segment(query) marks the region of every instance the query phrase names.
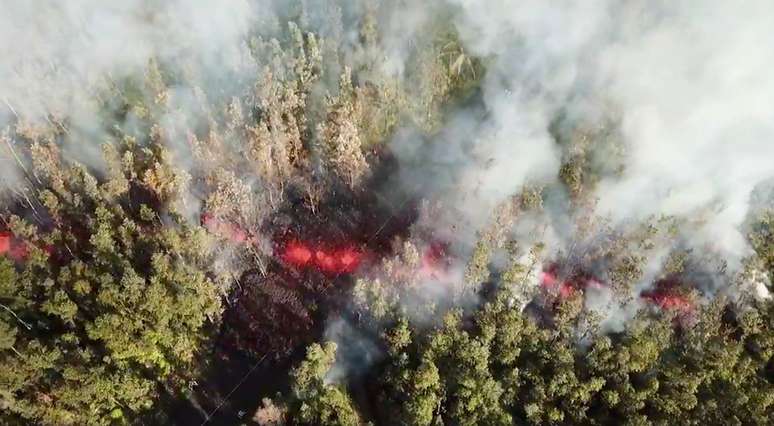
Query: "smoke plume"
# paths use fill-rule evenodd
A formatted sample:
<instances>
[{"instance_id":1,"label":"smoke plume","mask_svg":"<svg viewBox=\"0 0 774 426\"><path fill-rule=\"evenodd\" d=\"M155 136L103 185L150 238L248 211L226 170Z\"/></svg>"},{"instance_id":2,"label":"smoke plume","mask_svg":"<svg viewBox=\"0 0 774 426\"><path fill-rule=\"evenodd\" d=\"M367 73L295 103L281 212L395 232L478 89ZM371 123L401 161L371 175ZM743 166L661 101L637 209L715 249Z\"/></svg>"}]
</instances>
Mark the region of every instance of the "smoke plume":
<instances>
[{"instance_id":1,"label":"smoke plume","mask_svg":"<svg viewBox=\"0 0 774 426\"><path fill-rule=\"evenodd\" d=\"M600 200L596 211L619 223L640 220L652 215L673 215L702 222L688 237L738 259L749 253L740 228L748 214L751 193L760 184L774 177L774 169L769 160L774 152L771 104L774 84L767 71L774 62L774 53L761 42L774 36L774 7L766 1L750 1L738 6L720 1L686 3L600 0L589 3L562 2L558 3L494 1L482 7L474 2L456 1L461 10L457 27L468 47L477 55L494 58L484 84L484 98L489 115L484 122L503 132L502 136L477 139L471 152L485 152L495 163L483 169L470 161L462 162L482 184L479 194L506 194L530 178L556 174L557 157L547 133L547 125L560 110L572 117L596 117L612 107L618 117L626 149L623 173L602 179L594 195Z\"/></svg>"},{"instance_id":2,"label":"smoke plume","mask_svg":"<svg viewBox=\"0 0 774 426\"><path fill-rule=\"evenodd\" d=\"M458 63L477 60L485 71L475 93L439 112L441 123L434 128L411 122L398 129L387 143L400 165L390 179L402 200L407 194L440 202L443 208L416 227L430 230L426 246L439 241L452 244L449 269L459 276L497 207L529 186L545 188L543 209L504 231L529 247L536 241L535 233L524 229L526 223L542 228L550 256L571 252L580 239L573 224L583 214L608 219L613 230L663 215L677 217L684 225L679 229L680 243L723 254L734 271L751 252L744 236L744 224L751 211L753 191L774 179L774 78L774 52L766 42L774 38L774 2L749 0L738 3L716 0L678 2L634 0L545 1L467 0L356 2L233 0L227 2L187 1L127 1L108 3L94 0L17 2L8 0L0 6L0 123L69 122L62 149L74 160L99 169L99 145L109 140L100 112L116 106L101 97L127 80L146 74L150 60L186 76L186 85L171 87L168 112L161 122L170 135L165 141L181 169L193 169L186 129L207 120L197 102L200 92L209 99L228 100L240 93L253 91L272 59L250 56L252 39L282 35L287 20L319 35L323 51L336 45L335 61L325 56L326 74L310 95L318 101L335 85L346 66L363 80L394 81L423 90L410 66L418 46L433 44L437 25L454 31L462 45ZM569 153L557 138L556 127L612 121L624 152L597 151L599 176L584 204L576 203L560 183L560 171ZM669 250L661 246L647 267L637 291L653 282ZM2 167L2 178L12 184L19 181L18 169ZM589 304L599 310L610 303L605 292ZM130 130L137 119L129 115L121 125ZM255 187L262 184L249 176L238 176ZM16 141L7 140L8 164ZM609 163L622 154L621 170ZM373 35L364 30L371 19L376 29ZM380 67L365 67L379 55ZM330 332L344 336L346 326ZM141 98L155 95L140 89ZM371 36L382 46L375 50Z\"/></svg>"}]
</instances>

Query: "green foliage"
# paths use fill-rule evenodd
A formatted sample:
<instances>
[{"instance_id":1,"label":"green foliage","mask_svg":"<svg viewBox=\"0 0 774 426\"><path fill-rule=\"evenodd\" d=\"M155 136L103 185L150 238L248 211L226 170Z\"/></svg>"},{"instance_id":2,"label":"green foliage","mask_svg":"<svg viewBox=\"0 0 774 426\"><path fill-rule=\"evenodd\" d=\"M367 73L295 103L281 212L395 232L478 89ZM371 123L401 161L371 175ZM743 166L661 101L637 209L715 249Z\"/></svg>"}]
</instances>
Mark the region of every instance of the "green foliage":
<instances>
[{"instance_id":1,"label":"green foliage","mask_svg":"<svg viewBox=\"0 0 774 426\"><path fill-rule=\"evenodd\" d=\"M624 168L624 147L623 140L620 134L619 125L614 113L610 112L610 118L599 123L588 123L574 121L561 114L552 124L551 131L562 150L563 161L559 171L559 177L573 198L577 200L583 198L583 194L591 194L596 185L602 178L620 175Z\"/></svg>"},{"instance_id":2,"label":"green foliage","mask_svg":"<svg viewBox=\"0 0 774 426\"><path fill-rule=\"evenodd\" d=\"M325 377L335 362L336 345L330 341L323 345L313 344L308 348L306 358L291 374L293 381L292 387L293 393L293 405L297 413L295 420L300 424L325 426L344 425L350 425L355 426L361 424L360 418L346 390L339 386L326 383Z\"/></svg>"},{"instance_id":3,"label":"green foliage","mask_svg":"<svg viewBox=\"0 0 774 426\"><path fill-rule=\"evenodd\" d=\"M138 212L132 209L134 201L127 191L117 191L120 180L147 187L161 200L170 200L175 192L137 180L146 172L165 169L168 176L178 173L159 162L148 161L148 166L135 176L115 172L112 180L100 181L76 164L68 168L61 160L55 146L39 144L35 146L36 158L35 171L41 178L39 189L58 227L49 231L17 219L12 220L15 235L24 236L32 254L19 265L0 258L0 300L5 308L0 315L0 340L2 344L0 375L0 406L12 416L41 424L105 424L126 422L153 404L158 382L170 380L185 374L203 341L202 329L218 316L221 308L218 288L207 274L208 256L197 243L201 238L201 229L181 223L163 227L159 221L149 221L149 207L145 206ZM136 147L125 145L119 154L126 157ZM48 253L38 247L52 246Z\"/></svg>"},{"instance_id":4,"label":"green foliage","mask_svg":"<svg viewBox=\"0 0 774 426\"><path fill-rule=\"evenodd\" d=\"M107 140L77 134L66 120L49 119L43 124L26 123L23 118L6 132L20 151L19 168L25 180L2 209L3 227L25 242L29 252L18 259L3 255L0 262L0 423L45 425L130 424L152 408L162 387L174 390L197 373L196 359L219 321L230 281L248 269L260 276L275 265L256 230L301 198L314 214L325 190L345 184L356 194L372 172L371 160L400 127L416 128L426 136L436 136L448 113L477 95L488 59L473 57L460 40L449 10L434 9L422 34L405 47L405 70L384 73L384 57L392 42L382 38L376 15L380 6L369 4L356 32L362 43L354 47L332 28L324 37L308 32L306 12L299 14L300 23L283 23L274 38L251 38L244 53L247 80L232 84L239 90L203 88L186 65L150 60L144 73L121 78L96 91L98 111L95 126ZM546 205L557 211L556 188L537 181L498 206L472 243L461 283L443 283L427 292L420 246L408 241L370 277L360 277L351 289L355 314L385 354L358 383L375 394L355 399L345 384L335 382L336 344L311 344L304 359L290 374L290 393L278 406L266 398L255 419L266 424L361 425L370 417L379 424L432 425L587 424L768 424L774 417L774 304L770 299L731 301L719 297L686 318L644 309L619 332L606 334L578 291L562 299L539 295L535 315L521 309L540 290L535 277L548 262L540 236L528 242L529 254L517 245L513 224L522 212L533 220ZM649 270L655 250L672 247L658 277L687 275L698 256L674 243L684 222L668 217L634 226L634 230L611 229L587 211L573 211L576 230L568 258L582 269L603 269L615 298L628 298ZM596 184L623 171L625 154L616 114L601 124L560 116L550 128L562 158L558 184L570 195L572 207L593 207ZM774 276L774 213L766 212L751 225L749 239L756 256L748 263L761 276ZM297 296L304 291L256 278L258 308L277 307L309 316L319 308ZM102 161L78 163L62 148L102 144ZM205 212L219 223L206 229L196 225Z\"/></svg>"},{"instance_id":5,"label":"green foliage","mask_svg":"<svg viewBox=\"0 0 774 426\"><path fill-rule=\"evenodd\" d=\"M769 378L772 356L771 317L755 309L731 322L722 314L728 305L721 298L699 311L693 325L678 330L668 317L654 318L644 315L635 318L623 333L613 335L595 334L580 348L574 331L584 316L571 300L564 302L552 328L543 328L510 305L510 292L503 290L470 315L457 311L447 314L442 324L429 330L413 327L403 319L384 333L388 356L370 376L375 382L369 385L382 391L375 421L411 425L466 424L614 424L624 421L628 424L711 424L720 419L736 424L766 424L774 412L774 385ZM331 353L313 345L302 370L314 373L296 373L296 377L321 377L333 361ZM329 402L316 396L317 402L305 401L308 407ZM291 410L290 416L302 416L304 412Z\"/></svg>"},{"instance_id":6,"label":"green foliage","mask_svg":"<svg viewBox=\"0 0 774 426\"><path fill-rule=\"evenodd\" d=\"M382 71L383 49L376 20L369 14L359 28L368 51L359 52L355 65L334 34L327 40L294 23L283 24L273 38L253 37L245 47L242 80L231 83L239 90L214 90L191 71L197 68L183 57L178 64L152 58L143 73L109 78L95 90L95 129L104 131L105 140L76 140L68 120L26 123L23 119L7 133L18 140L21 172L27 179L1 215L16 236L26 241L31 253L21 262L0 258L0 408L15 420L44 424L101 424L130 422L154 403L160 384L172 389L195 370L192 361L206 340L206 331L221 318L221 300L234 276L257 265L264 272L269 259L252 234L229 240L229 230L257 229L286 197L288 187L301 188L313 212L323 186L339 180L356 189L370 172L366 150L387 141L398 126L417 125L429 132L436 130L447 102L475 89L484 72L481 62L464 51L445 14L434 19L433 30L410 50L406 76L385 75ZM311 352L307 370L297 370L296 386L306 422L312 424L356 424L359 418L343 388L322 383L332 355L328 346ZM395 299L376 282L361 289L376 321L395 319ZM101 147L102 159L80 164L62 146ZM405 321L391 334L396 351L410 344L412 332ZM235 228L212 226L209 233L194 224L205 213ZM430 408L438 387L415 384L415 389L423 389ZM491 382L474 375L470 386L489 386ZM434 375L429 363L414 381ZM427 418L429 409L416 407L412 409ZM226 242L216 246L210 233Z\"/></svg>"},{"instance_id":7,"label":"green foliage","mask_svg":"<svg viewBox=\"0 0 774 426\"><path fill-rule=\"evenodd\" d=\"M749 236L751 243L757 254L770 274L774 272L774 211L765 211L753 226L752 231Z\"/></svg>"}]
</instances>

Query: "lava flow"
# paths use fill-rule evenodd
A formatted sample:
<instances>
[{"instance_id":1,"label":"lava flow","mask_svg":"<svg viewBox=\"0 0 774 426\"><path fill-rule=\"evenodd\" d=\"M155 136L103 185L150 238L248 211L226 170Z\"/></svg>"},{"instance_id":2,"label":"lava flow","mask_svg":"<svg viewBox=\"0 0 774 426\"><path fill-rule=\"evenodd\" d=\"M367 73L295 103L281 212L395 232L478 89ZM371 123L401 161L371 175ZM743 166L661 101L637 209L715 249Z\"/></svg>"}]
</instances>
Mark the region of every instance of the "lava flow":
<instances>
[{"instance_id":1,"label":"lava flow","mask_svg":"<svg viewBox=\"0 0 774 426\"><path fill-rule=\"evenodd\" d=\"M367 269L370 265L395 255L396 241L403 241L409 237L412 226L419 216L418 205L412 193L396 187L393 180L398 164L387 151L373 158L370 177L356 190L341 182L327 180L324 191L311 205L306 186L286 186L280 205L244 237L239 230L206 217L202 218L202 226L230 241L257 244L259 240L269 242L272 259L261 268L246 270L238 280L244 285L236 286L229 296L232 302L224 317L224 338L243 350L254 353L270 350L284 353L322 332L327 317L333 313L347 310L349 303L348 291L355 283L353 274Z\"/></svg>"},{"instance_id":2,"label":"lava flow","mask_svg":"<svg viewBox=\"0 0 774 426\"><path fill-rule=\"evenodd\" d=\"M559 275L559 265L551 264L540 274L540 284L543 289L554 292L562 299L567 299L579 291L584 292L589 288L600 289L605 286L602 282L587 274L574 274L569 278L561 279ZM679 283L673 279L665 279L657 282L652 290L645 291L639 296L642 300L663 310L688 314L693 313L694 307L690 300L675 290Z\"/></svg>"},{"instance_id":3,"label":"lava flow","mask_svg":"<svg viewBox=\"0 0 774 426\"><path fill-rule=\"evenodd\" d=\"M278 256L284 263L296 269L305 269L309 268L314 269L329 275L349 274L355 271L362 262L364 255L362 251L355 248L351 245L347 245L337 248L330 248L319 245L311 244L294 239L284 244L280 244L277 250Z\"/></svg>"},{"instance_id":4,"label":"lava flow","mask_svg":"<svg viewBox=\"0 0 774 426\"><path fill-rule=\"evenodd\" d=\"M568 282L564 281L560 281L557 277L555 272L548 270L541 273L541 286L548 290L558 290L558 294L563 298L567 298L571 296L574 292L573 288Z\"/></svg>"},{"instance_id":5,"label":"lava flow","mask_svg":"<svg viewBox=\"0 0 774 426\"><path fill-rule=\"evenodd\" d=\"M686 297L678 292L676 289L680 284L674 279L665 279L657 282L653 289L642 293L640 297L652 304L664 310L678 312L684 314L689 314L693 312L694 307L691 301Z\"/></svg>"},{"instance_id":6,"label":"lava flow","mask_svg":"<svg viewBox=\"0 0 774 426\"><path fill-rule=\"evenodd\" d=\"M693 311L693 308L690 302L685 298L676 294L653 293L651 294L643 294L642 298L649 301L664 310L677 311L684 313L689 313Z\"/></svg>"},{"instance_id":7,"label":"lava flow","mask_svg":"<svg viewBox=\"0 0 774 426\"><path fill-rule=\"evenodd\" d=\"M447 254L449 247L448 243L438 242L432 242L424 252L421 259L421 265L419 271L420 275L438 280L445 279L448 275L448 270L451 262L450 261Z\"/></svg>"},{"instance_id":8,"label":"lava flow","mask_svg":"<svg viewBox=\"0 0 774 426\"><path fill-rule=\"evenodd\" d=\"M557 264L552 264L541 273L540 279L540 283L543 288L547 290L556 291L560 297L564 299L570 297L577 291L584 291L589 288L600 289L604 287L600 281L593 277L587 274L576 274L566 279L559 279L559 268Z\"/></svg>"},{"instance_id":9,"label":"lava flow","mask_svg":"<svg viewBox=\"0 0 774 426\"><path fill-rule=\"evenodd\" d=\"M17 262L23 262L29 257L29 248L27 243L18 239L10 232L0 232L0 255L5 255Z\"/></svg>"},{"instance_id":10,"label":"lava flow","mask_svg":"<svg viewBox=\"0 0 774 426\"><path fill-rule=\"evenodd\" d=\"M208 213L204 213L201 217L201 224L211 233L226 239L235 243L244 243L249 240L248 233L240 227L228 221L219 219Z\"/></svg>"}]
</instances>

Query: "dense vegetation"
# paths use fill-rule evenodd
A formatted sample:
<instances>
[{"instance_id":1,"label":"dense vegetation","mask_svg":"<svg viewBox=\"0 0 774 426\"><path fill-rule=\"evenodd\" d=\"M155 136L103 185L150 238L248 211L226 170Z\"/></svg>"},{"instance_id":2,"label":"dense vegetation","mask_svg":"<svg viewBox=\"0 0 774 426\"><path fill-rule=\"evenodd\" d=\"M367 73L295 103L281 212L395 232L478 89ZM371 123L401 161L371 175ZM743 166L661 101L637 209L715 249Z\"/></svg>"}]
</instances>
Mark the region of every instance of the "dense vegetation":
<instances>
[{"instance_id":1,"label":"dense vegetation","mask_svg":"<svg viewBox=\"0 0 774 426\"><path fill-rule=\"evenodd\" d=\"M343 49L343 40L321 38L291 21L273 39L256 37L249 42L252 80L230 93L209 91L187 76L185 65L150 61L143 74L107 82L96 90L102 141L71 128L68 116L51 114L45 121L15 117L2 136L2 150L18 171L19 181L4 189L0 228L0 418L3 424L81 425L174 422L158 402L163 394L185 400L191 382L202 378L205 360L227 345L248 356L283 359L301 347L306 355L288 373L284 393L253 395L256 410L242 420L264 425L457 424L770 424L774 418L774 302L755 288L769 288L774 271L774 211L760 210L750 220L748 240L754 252L730 272L718 254L691 247L676 230L695 225L686 218L656 217L623 228L610 226L593 214L593 190L600 179L626 167L615 113L599 122L559 115L550 128L563 161L554 181L529 183L488 213L488 223L460 248L436 235L432 222L447 205L435 199L411 199L412 222L396 233L363 219L373 234L359 242L367 246L382 232L391 239L373 251L381 256L351 275L292 270L276 253L300 225L314 223L319 235L331 234L344 198L349 210L374 209L373 186L391 158L388 143L402 129L412 129L419 145L443 144L442 125L457 106L479 103L488 59L469 56L441 13L415 42L400 78L383 72L379 65L385 51L373 10L358 23L358 49ZM574 211L572 249L555 248L542 235L547 201L559 197ZM341 356L350 350L324 331L334 320L344 321L371 350L368 358ZM610 291L606 309L592 308L592 277ZM82 145L102 146L100 159L86 159L63 148ZM647 275L655 291L647 300L634 289ZM637 309L611 321L611 307L633 303ZM666 248L664 265L655 275L645 270ZM511 231L521 225L536 229L528 239Z\"/></svg>"},{"instance_id":2,"label":"dense vegetation","mask_svg":"<svg viewBox=\"0 0 774 426\"><path fill-rule=\"evenodd\" d=\"M363 402L377 423L416 424L676 424L715 423L719 419L728 424L769 424L774 391L771 381L772 368L771 307L735 316L725 311L720 300L703 309L696 323L689 328L676 330L669 319L637 318L630 323L626 332L588 337L581 348L574 332L581 313L575 300L559 305L558 320L551 329L543 328L514 310L505 290L468 318L458 311L447 313L442 324L421 332L401 316L385 325L381 341L388 355L368 376L367 389L373 393ZM305 424L361 424L354 395L348 395L345 385L324 383L335 356L336 346L330 344L310 346L306 360L295 370L288 416Z\"/></svg>"}]
</instances>

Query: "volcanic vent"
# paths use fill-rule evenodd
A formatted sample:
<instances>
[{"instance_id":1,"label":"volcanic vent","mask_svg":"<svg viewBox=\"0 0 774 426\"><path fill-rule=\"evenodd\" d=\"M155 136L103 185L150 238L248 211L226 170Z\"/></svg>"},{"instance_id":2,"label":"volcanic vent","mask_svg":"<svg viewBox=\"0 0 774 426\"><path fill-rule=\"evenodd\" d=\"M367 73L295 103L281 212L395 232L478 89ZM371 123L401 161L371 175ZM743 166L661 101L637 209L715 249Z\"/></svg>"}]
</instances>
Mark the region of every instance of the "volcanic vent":
<instances>
[{"instance_id":1,"label":"volcanic vent","mask_svg":"<svg viewBox=\"0 0 774 426\"><path fill-rule=\"evenodd\" d=\"M359 188L354 190L344 184L332 183L313 210L309 205L301 187L287 189L284 205L267 220L259 232L271 237L273 257L265 270L253 269L243 274L230 299L231 303L224 320L224 338L239 349L254 353L286 354L301 343L309 341L322 331L322 320L331 313L343 312L346 300L343 296L352 285L354 273L380 261L384 257L392 253L395 240L408 236L409 228L418 217L416 206L410 194L401 194L390 181L397 165L388 159L380 161L379 169ZM236 242L250 242L249 233L204 217L202 223Z\"/></svg>"}]
</instances>

